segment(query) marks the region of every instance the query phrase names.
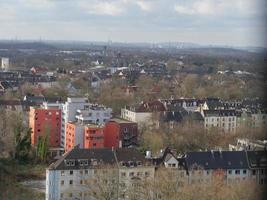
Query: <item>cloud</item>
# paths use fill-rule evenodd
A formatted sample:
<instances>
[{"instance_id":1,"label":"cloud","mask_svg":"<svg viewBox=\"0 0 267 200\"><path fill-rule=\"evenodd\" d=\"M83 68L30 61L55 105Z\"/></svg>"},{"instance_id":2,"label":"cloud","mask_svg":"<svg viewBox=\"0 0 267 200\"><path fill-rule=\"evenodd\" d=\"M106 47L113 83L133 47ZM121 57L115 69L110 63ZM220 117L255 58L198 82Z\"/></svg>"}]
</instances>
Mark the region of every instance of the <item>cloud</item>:
<instances>
[{"instance_id":1,"label":"cloud","mask_svg":"<svg viewBox=\"0 0 267 200\"><path fill-rule=\"evenodd\" d=\"M84 9L87 13L97 15L105 15L114 16L118 16L124 13L125 11L125 5L122 4L124 4L123 1L109 1L111 2L105 1L96 1L89 4L87 3L89 2L83 2L80 4L80 8Z\"/></svg>"},{"instance_id":2,"label":"cloud","mask_svg":"<svg viewBox=\"0 0 267 200\"><path fill-rule=\"evenodd\" d=\"M152 7L153 7L152 3L147 1L137 1L136 3L140 8L141 10L146 11L152 11Z\"/></svg>"},{"instance_id":3,"label":"cloud","mask_svg":"<svg viewBox=\"0 0 267 200\"><path fill-rule=\"evenodd\" d=\"M238 15L236 14L245 15L252 15L257 13L258 11L258 7L261 1L263 0L216 0L218 1L212 0L193 0L183 4L176 4L174 5L174 9L178 14L189 15Z\"/></svg>"}]
</instances>

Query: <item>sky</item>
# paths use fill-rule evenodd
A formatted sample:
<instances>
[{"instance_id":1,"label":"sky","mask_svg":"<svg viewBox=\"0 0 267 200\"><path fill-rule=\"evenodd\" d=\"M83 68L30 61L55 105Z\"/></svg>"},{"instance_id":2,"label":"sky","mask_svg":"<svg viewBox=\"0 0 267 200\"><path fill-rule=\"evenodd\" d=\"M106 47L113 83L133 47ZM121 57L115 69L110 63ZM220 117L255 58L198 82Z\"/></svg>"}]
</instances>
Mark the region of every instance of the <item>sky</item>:
<instances>
[{"instance_id":1,"label":"sky","mask_svg":"<svg viewBox=\"0 0 267 200\"><path fill-rule=\"evenodd\" d=\"M265 39L266 29L266 23L264 20L267 16L267 0L0 0L0 39L6 39L33 40L37 39L50 40L91 41L106 41L110 40L118 42L188 42L200 44L238 46L255 46L266 47L267 43Z\"/></svg>"}]
</instances>

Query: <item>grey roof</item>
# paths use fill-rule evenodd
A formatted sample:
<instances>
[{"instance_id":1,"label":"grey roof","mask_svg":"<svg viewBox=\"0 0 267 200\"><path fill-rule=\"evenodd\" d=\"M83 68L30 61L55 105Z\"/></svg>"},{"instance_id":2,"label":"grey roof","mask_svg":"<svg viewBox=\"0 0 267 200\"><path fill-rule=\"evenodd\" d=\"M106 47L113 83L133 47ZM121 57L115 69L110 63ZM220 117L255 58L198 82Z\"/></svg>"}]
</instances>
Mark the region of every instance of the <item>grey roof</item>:
<instances>
[{"instance_id":1,"label":"grey roof","mask_svg":"<svg viewBox=\"0 0 267 200\"><path fill-rule=\"evenodd\" d=\"M199 167L207 170L210 169L243 169L248 168L248 163L246 153L245 151L208 151L204 152L190 152L186 153L186 155L185 159L188 169L193 169L191 168Z\"/></svg>"},{"instance_id":2,"label":"grey roof","mask_svg":"<svg viewBox=\"0 0 267 200\"><path fill-rule=\"evenodd\" d=\"M71 150L63 155L62 157L55 162L50 165L49 168L51 170L73 170L91 168L95 168L100 167L104 165L117 165L117 164L122 162L127 163L131 161L136 167L138 160L142 165L149 164L143 155L135 149L127 148L122 148L114 150L112 149L107 148L95 149L81 149L77 146ZM79 161L81 161L82 160L86 160L88 161L88 165L80 165ZM67 165L65 161L70 161L75 162L74 166Z\"/></svg>"},{"instance_id":3,"label":"grey roof","mask_svg":"<svg viewBox=\"0 0 267 200\"><path fill-rule=\"evenodd\" d=\"M247 154L249 166L251 168L267 168L267 151L247 151Z\"/></svg>"},{"instance_id":4,"label":"grey roof","mask_svg":"<svg viewBox=\"0 0 267 200\"><path fill-rule=\"evenodd\" d=\"M235 116L237 115L235 110L204 110L204 116Z\"/></svg>"},{"instance_id":5,"label":"grey roof","mask_svg":"<svg viewBox=\"0 0 267 200\"><path fill-rule=\"evenodd\" d=\"M77 147L75 147L75 148L68 152L63 155L60 159L53 163L49 166L49 169L58 170L65 170L78 169L89 168L93 168L95 167L92 162L97 160L98 165L112 165L116 164L116 160L113 151L110 149L105 148L101 149L81 149ZM83 159L89 161L88 166L80 166L78 162ZM72 166L67 166L65 162L67 160L74 160L76 165Z\"/></svg>"}]
</instances>

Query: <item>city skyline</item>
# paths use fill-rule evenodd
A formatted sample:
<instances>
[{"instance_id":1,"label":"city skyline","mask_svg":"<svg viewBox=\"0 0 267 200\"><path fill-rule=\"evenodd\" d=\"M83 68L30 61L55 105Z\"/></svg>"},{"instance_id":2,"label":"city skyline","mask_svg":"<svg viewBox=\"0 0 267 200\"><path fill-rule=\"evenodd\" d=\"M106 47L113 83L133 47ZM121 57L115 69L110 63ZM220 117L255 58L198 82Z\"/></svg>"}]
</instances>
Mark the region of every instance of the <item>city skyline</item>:
<instances>
[{"instance_id":1,"label":"city skyline","mask_svg":"<svg viewBox=\"0 0 267 200\"><path fill-rule=\"evenodd\" d=\"M17 38L21 40L35 40L39 38L46 40L92 41L108 41L136 43L137 42L187 42L201 44L218 45L241 46L253 46L266 47L265 31L266 2L263 0L238 0L234 1L226 0L196 0L182 1L168 0L167 2L162 0L111 0L107 1L101 0L78 0L74 2L67 0L59 0L55 1L49 0L4 0L0 2L1 15L0 20L1 26L0 39L12 39Z\"/></svg>"}]
</instances>

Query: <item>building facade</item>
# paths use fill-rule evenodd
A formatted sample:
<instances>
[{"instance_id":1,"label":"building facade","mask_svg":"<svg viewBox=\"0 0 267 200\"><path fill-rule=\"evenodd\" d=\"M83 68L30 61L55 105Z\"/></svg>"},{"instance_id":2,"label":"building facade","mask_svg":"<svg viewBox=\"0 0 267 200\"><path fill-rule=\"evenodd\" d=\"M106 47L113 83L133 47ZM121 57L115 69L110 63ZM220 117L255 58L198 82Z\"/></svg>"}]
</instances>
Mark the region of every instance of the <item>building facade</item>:
<instances>
[{"instance_id":1,"label":"building facade","mask_svg":"<svg viewBox=\"0 0 267 200\"><path fill-rule=\"evenodd\" d=\"M217 128L227 133L228 132L233 132L233 134L236 130L237 122L236 112L233 110L204 110L204 127L207 129Z\"/></svg>"},{"instance_id":2,"label":"building facade","mask_svg":"<svg viewBox=\"0 0 267 200\"><path fill-rule=\"evenodd\" d=\"M61 124L61 111L58 107L40 108L30 107L29 116L29 126L32 130L31 137L31 142L34 146L38 144L39 137L43 137L47 135L49 139L49 146L52 147L58 147L60 146Z\"/></svg>"},{"instance_id":3,"label":"building facade","mask_svg":"<svg viewBox=\"0 0 267 200\"><path fill-rule=\"evenodd\" d=\"M95 193L99 188L104 189L113 194L113 199L126 199L127 195L127 187L131 186L132 182L136 180L137 176L140 180L147 179L153 179L155 171L155 167L145 160L145 159L140 153L133 149L119 149L115 150L109 149L80 149L76 147L62 156L62 157L54 163L52 163L46 171L46 200L58 200L62 199L67 200L80 199L78 200L94 199L98 199Z\"/></svg>"}]
</instances>

